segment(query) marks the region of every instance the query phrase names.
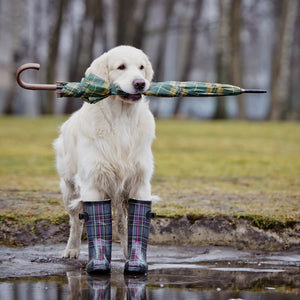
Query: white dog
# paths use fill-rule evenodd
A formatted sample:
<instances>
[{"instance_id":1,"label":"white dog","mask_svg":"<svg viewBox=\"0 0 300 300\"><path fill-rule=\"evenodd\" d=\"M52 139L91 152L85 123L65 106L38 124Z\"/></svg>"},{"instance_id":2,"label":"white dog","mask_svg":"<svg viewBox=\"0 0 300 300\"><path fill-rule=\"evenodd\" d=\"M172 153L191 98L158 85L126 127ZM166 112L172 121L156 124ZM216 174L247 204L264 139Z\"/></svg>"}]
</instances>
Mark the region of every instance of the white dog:
<instances>
[{"instance_id":1,"label":"white dog","mask_svg":"<svg viewBox=\"0 0 300 300\"><path fill-rule=\"evenodd\" d=\"M155 124L153 116L144 97L140 94L149 88L153 75L152 67L147 57L141 50L128 46L119 46L111 50L94 60L86 72L86 76L92 73L111 83L116 83L124 91L130 95L126 98L118 96L111 96L95 104L84 103L81 109L76 112L62 125L60 136L54 142L57 169L61 178L60 185L63 196L64 205L70 216L70 236L63 256L75 258L79 257L82 228L82 221L78 219L78 214L81 209L80 201L97 201L111 198L120 239L126 256L127 249L127 229L128 199L132 198L144 200L151 200L151 187L150 182L153 171L153 157L151 149L152 142L155 136Z\"/></svg>"}]
</instances>

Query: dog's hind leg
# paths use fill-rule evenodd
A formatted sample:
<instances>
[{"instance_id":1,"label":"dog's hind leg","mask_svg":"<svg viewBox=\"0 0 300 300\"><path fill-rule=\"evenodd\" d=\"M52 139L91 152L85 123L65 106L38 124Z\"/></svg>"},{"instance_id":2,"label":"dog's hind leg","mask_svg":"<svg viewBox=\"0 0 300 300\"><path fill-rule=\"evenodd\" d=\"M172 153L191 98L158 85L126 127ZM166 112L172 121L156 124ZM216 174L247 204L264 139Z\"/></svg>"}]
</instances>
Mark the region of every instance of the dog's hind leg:
<instances>
[{"instance_id":1,"label":"dog's hind leg","mask_svg":"<svg viewBox=\"0 0 300 300\"><path fill-rule=\"evenodd\" d=\"M76 200L76 193L74 185L72 182L66 182L65 180L61 179L60 185L63 196L63 200L65 208L69 214L70 222L70 233L67 245L63 253L63 257L74 258L78 258L80 251L81 239L83 224L81 220L79 220L79 213L81 210L81 202ZM72 202L73 199L73 204Z\"/></svg>"}]
</instances>

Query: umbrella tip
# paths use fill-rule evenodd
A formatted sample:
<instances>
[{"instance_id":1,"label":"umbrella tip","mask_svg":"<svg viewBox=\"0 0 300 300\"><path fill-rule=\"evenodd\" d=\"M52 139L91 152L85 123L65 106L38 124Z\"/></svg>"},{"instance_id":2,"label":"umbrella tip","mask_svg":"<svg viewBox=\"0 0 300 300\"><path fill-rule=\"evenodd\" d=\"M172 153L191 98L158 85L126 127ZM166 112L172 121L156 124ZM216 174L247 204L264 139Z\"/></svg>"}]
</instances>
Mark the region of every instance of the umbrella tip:
<instances>
[{"instance_id":1,"label":"umbrella tip","mask_svg":"<svg viewBox=\"0 0 300 300\"><path fill-rule=\"evenodd\" d=\"M267 93L267 91L266 90L256 89L243 89L243 93Z\"/></svg>"}]
</instances>

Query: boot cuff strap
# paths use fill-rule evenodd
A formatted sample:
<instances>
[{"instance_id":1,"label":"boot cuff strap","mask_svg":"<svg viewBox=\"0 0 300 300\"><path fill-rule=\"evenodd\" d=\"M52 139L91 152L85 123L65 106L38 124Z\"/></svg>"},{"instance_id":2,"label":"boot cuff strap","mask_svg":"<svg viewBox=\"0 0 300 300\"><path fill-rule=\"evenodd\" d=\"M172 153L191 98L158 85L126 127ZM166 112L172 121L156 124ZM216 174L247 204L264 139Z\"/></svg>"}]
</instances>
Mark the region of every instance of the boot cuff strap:
<instances>
[{"instance_id":1,"label":"boot cuff strap","mask_svg":"<svg viewBox=\"0 0 300 300\"><path fill-rule=\"evenodd\" d=\"M111 199L104 199L106 200L94 201L82 201L82 203L87 205L102 204L107 204L111 203Z\"/></svg>"},{"instance_id":2,"label":"boot cuff strap","mask_svg":"<svg viewBox=\"0 0 300 300\"><path fill-rule=\"evenodd\" d=\"M149 204L151 205L152 201L146 200L142 200L132 199L133 198L129 199L129 203L136 204L146 204L150 205Z\"/></svg>"},{"instance_id":3,"label":"boot cuff strap","mask_svg":"<svg viewBox=\"0 0 300 300\"><path fill-rule=\"evenodd\" d=\"M79 213L79 219L82 220L84 219L86 223L89 219L89 216L87 212L83 212L85 213Z\"/></svg>"},{"instance_id":4,"label":"boot cuff strap","mask_svg":"<svg viewBox=\"0 0 300 300\"><path fill-rule=\"evenodd\" d=\"M148 211L146 214L146 218L148 219L155 218L156 217L156 213L154 212Z\"/></svg>"}]
</instances>

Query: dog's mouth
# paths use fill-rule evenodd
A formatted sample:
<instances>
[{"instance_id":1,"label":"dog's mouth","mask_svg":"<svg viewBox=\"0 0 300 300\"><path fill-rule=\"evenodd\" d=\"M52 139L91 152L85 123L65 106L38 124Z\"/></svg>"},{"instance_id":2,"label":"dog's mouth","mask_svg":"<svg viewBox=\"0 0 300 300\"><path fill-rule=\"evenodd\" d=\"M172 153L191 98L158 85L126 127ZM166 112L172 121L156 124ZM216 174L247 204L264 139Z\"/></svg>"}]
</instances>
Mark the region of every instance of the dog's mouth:
<instances>
[{"instance_id":1,"label":"dog's mouth","mask_svg":"<svg viewBox=\"0 0 300 300\"><path fill-rule=\"evenodd\" d=\"M142 95L140 94L128 94L125 96L121 96L122 99L128 102L135 102L139 101L142 97Z\"/></svg>"}]
</instances>

